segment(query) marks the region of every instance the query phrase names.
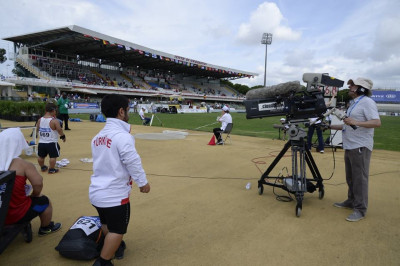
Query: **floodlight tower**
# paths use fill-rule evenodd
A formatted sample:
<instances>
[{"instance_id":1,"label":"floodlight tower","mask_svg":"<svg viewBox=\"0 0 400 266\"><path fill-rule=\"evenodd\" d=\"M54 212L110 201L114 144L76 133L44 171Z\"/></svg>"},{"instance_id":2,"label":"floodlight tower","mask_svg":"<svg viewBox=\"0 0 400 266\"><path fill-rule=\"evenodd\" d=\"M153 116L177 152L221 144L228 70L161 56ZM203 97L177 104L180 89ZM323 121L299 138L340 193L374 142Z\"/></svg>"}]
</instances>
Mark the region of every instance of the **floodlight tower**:
<instances>
[{"instance_id":1,"label":"floodlight tower","mask_svg":"<svg viewBox=\"0 0 400 266\"><path fill-rule=\"evenodd\" d=\"M266 77L267 61L267 48L272 42L272 34L270 33L263 33L263 34L262 38L261 43L266 45L265 58L265 62L264 79L264 88L266 85Z\"/></svg>"}]
</instances>

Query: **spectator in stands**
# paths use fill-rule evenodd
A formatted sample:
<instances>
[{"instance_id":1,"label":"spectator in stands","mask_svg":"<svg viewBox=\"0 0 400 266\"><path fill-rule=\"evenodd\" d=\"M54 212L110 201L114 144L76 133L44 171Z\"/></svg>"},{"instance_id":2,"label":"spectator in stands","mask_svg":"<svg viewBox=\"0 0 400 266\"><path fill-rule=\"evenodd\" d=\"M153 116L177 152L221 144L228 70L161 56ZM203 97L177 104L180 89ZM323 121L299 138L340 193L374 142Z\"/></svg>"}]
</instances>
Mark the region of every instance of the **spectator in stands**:
<instances>
[{"instance_id":1,"label":"spectator in stands","mask_svg":"<svg viewBox=\"0 0 400 266\"><path fill-rule=\"evenodd\" d=\"M70 130L70 128L68 126L68 121L69 117L68 112L70 102L68 98L67 99L67 95L64 91L62 94L62 97L59 98L57 102L59 112L58 113L58 119L59 119L64 122L64 129L66 130Z\"/></svg>"},{"instance_id":2,"label":"spectator in stands","mask_svg":"<svg viewBox=\"0 0 400 266\"><path fill-rule=\"evenodd\" d=\"M148 125L151 120L151 119L147 117L146 118L144 113L146 109L143 106L139 112L139 115L142 120L144 125Z\"/></svg>"},{"instance_id":3,"label":"spectator in stands","mask_svg":"<svg viewBox=\"0 0 400 266\"><path fill-rule=\"evenodd\" d=\"M93 157L93 173L89 190L89 198L91 203L96 209L99 214L105 236L104 244L99 257L93 265L113 265L111 260L114 256L118 259L122 258L124 254L125 244L122 240L129 224L130 212L130 203L129 198L132 187L132 180L136 183L141 193L148 193L150 190L150 186L146 178L146 175L142 166L140 157L135 148L135 142L134 138L130 133L130 125L128 124L129 100L124 96L115 94L105 95L101 103L101 111L108 118L105 127L95 136L91 142L92 153Z\"/></svg>"},{"instance_id":4,"label":"spectator in stands","mask_svg":"<svg viewBox=\"0 0 400 266\"><path fill-rule=\"evenodd\" d=\"M38 172L33 164L18 157L22 151L29 147L20 129L18 128L9 128L0 133L0 147L2 147L0 155L0 171L16 171L15 181L6 217L5 224L17 224L29 222L39 215L40 221L40 227L38 233L40 237L57 231L61 228L61 223L54 223L52 220L53 207L47 196L41 194L43 186L43 178ZM30 185L25 182L29 179Z\"/></svg>"},{"instance_id":5,"label":"spectator in stands","mask_svg":"<svg viewBox=\"0 0 400 266\"><path fill-rule=\"evenodd\" d=\"M66 138L64 133L60 125L59 120L55 118L57 107L54 103L47 103L45 108L46 112L45 115L38 120L36 126L39 138L38 151L38 162L42 172L48 171L49 174L56 174L59 170L54 168L56 164L56 160L60 155L60 147L58 143L58 136L65 142ZM48 154L50 158L49 163L49 168L44 163L45 159Z\"/></svg>"},{"instance_id":6,"label":"spectator in stands","mask_svg":"<svg viewBox=\"0 0 400 266\"><path fill-rule=\"evenodd\" d=\"M31 93L28 98L28 102L33 102L33 99Z\"/></svg>"},{"instance_id":7,"label":"spectator in stands","mask_svg":"<svg viewBox=\"0 0 400 266\"><path fill-rule=\"evenodd\" d=\"M226 127L229 123L232 123L232 117L229 112L230 110L228 106L224 106L222 109L222 116L217 118L217 121L221 122L221 127L219 128L214 128L213 130L214 134L217 139L217 145L222 145L223 143L222 136L221 138L221 133L224 132L224 131Z\"/></svg>"}]
</instances>

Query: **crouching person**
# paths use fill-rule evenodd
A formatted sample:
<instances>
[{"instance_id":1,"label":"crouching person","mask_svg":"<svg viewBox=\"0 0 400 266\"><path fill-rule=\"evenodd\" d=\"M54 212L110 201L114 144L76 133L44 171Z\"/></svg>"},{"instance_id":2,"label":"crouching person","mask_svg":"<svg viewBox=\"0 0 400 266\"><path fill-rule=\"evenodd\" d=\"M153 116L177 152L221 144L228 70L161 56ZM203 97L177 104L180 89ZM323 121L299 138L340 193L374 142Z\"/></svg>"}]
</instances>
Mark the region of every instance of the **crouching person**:
<instances>
[{"instance_id":1,"label":"crouching person","mask_svg":"<svg viewBox=\"0 0 400 266\"><path fill-rule=\"evenodd\" d=\"M41 193L43 186L43 179L33 164L18 157L24 149L29 147L20 129L18 128L9 128L0 133L0 147L2 147L2 151L0 154L0 171L4 171L8 170L17 172L14 185L5 222L6 225L30 222L30 221L39 215L41 225L38 232L38 236L43 236L57 231L61 228L61 224L52 222L53 208L49 198ZM26 182L28 179L32 188L31 194L26 188L31 188Z\"/></svg>"}]
</instances>

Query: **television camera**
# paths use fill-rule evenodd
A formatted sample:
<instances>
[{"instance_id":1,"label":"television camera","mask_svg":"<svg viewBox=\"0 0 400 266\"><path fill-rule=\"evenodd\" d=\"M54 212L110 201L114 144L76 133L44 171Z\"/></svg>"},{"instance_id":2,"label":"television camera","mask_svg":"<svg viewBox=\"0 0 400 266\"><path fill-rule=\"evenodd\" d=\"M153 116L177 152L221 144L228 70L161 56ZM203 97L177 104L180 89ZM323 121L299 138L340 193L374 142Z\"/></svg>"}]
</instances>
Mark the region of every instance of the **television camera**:
<instances>
[{"instance_id":1,"label":"television camera","mask_svg":"<svg viewBox=\"0 0 400 266\"><path fill-rule=\"evenodd\" d=\"M303 81L307 83L307 87L305 88L297 81L288 82L268 87L265 87L248 91L244 102L246 109L246 119L260 118L274 116L281 116L286 115L287 119L302 119L314 117L319 117L327 110L323 95L325 87L343 87L344 81L331 77L327 74L315 73L305 73L303 76Z\"/></svg>"},{"instance_id":2,"label":"television camera","mask_svg":"<svg viewBox=\"0 0 400 266\"><path fill-rule=\"evenodd\" d=\"M304 127L300 127L301 124L306 125L310 118L316 118L323 119L327 109L323 95L326 87L343 87L344 81L331 77L327 74L319 73L305 73L302 80L307 83L306 87L300 85L299 81L294 81L248 91L244 102L246 109L246 115L247 119L259 118L275 116L286 116L286 121L283 129L288 133L289 139L281 151L258 181L258 193L262 196L264 189L264 185L278 187L290 193L294 194L297 202L295 211L298 218L301 214L303 197L305 192L313 192L318 188L320 200L324 197L324 189L323 180L306 142L307 134ZM291 147L292 167L292 171L291 176L270 176L270 173L289 149ZM306 178L306 166L308 166L313 178ZM269 182L272 178L276 182Z\"/></svg>"}]
</instances>

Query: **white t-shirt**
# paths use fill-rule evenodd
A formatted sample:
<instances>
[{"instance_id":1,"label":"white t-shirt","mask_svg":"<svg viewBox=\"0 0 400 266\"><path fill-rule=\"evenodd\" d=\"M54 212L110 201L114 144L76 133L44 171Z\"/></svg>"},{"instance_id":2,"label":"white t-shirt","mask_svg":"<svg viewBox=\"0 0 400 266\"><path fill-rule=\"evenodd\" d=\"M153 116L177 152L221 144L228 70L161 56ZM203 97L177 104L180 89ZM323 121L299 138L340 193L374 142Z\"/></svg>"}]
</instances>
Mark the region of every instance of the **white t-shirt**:
<instances>
[{"instance_id":1,"label":"white t-shirt","mask_svg":"<svg viewBox=\"0 0 400 266\"><path fill-rule=\"evenodd\" d=\"M145 118L144 113L142 109L140 109L139 114L139 115L143 121Z\"/></svg>"},{"instance_id":2,"label":"white t-shirt","mask_svg":"<svg viewBox=\"0 0 400 266\"><path fill-rule=\"evenodd\" d=\"M89 187L89 199L94 206L104 208L118 206L129 202L129 197L132 186L132 178L139 188L147 184L146 175L141 163L141 159L135 148L135 142L134 138L130 133L130 125L122 120L114 118L107 118L106 126L92 139L91 145L93 160L93 174L91 177L91 183Z\"/></svg>"},{"instance_id":3,"label":"white t-shirt","mask_svg":"<svg viewBox=\"0 0 400 266\"><path fill-rule=\"evenodd\" d=\"M349 126L344 124L342 129L343 149L347 150L356 148L365 147L372 151L373 149L373 144L374 128L357 127L357 129L355 130ZM370 97L364 96L358 96L353 102L350 106L347 111L347 116L354 119L358 121L366 121L376 119L380 119L376 103Z\"/></svg>"}]
</instances>

